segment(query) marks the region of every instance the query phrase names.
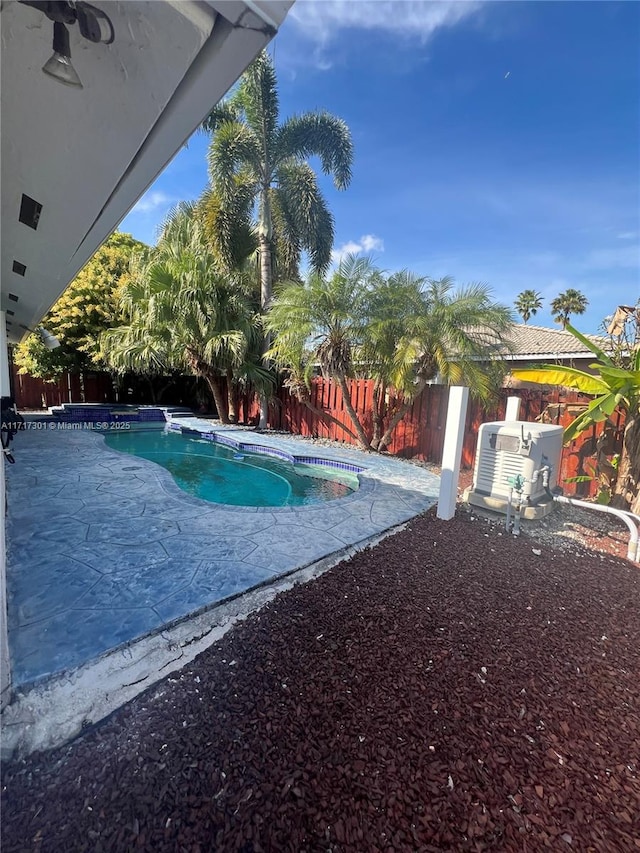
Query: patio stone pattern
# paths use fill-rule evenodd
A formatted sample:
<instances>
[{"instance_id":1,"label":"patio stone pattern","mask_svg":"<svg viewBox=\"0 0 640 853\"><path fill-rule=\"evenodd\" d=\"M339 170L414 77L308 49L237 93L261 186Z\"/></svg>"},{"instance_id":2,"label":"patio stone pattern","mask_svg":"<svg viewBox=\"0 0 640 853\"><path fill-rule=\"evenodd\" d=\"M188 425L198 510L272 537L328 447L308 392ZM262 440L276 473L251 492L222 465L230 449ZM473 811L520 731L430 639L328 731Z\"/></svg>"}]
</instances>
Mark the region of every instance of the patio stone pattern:
<instances>
[{"instance_id":1,"label":"patio stone pattern","mask_svg":"<svg viewBox=\"0 0 640 853\"><path fill-rule=\"evenodd\" d=\"M14 686L20 687L77 666L186 617L362 541L378 535L429 508L437 498L439 479L424 469L401 460L335 447L312 447L304 440L219 427L204 419L177 418L170 428L194 432L248 453L248 446L264 448L270 455L359 472L360 490L327 504L278 508L234 507L205 502L183 492L163 467L107 448L101 434L89 428L80 430L51 429L22 431L14 441L16 464L7 467L7 577L10 645Z\"/></svg>"}]
</instances>

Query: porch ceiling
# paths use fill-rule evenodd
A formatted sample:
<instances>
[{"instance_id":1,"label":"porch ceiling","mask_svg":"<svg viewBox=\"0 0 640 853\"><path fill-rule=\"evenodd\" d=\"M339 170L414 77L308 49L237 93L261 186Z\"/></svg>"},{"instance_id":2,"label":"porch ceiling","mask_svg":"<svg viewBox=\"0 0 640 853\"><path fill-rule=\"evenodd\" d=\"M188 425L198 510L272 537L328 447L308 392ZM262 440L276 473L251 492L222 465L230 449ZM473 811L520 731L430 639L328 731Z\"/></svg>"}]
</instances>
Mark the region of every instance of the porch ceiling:
<instances>
[{"instance_id":1,"label":"porch ceiling","mask_svg":"<svg viewBox=\"0 0 640 853\"><path fill-rule=\"evenodd\" d=\"M294 0L235 1L231 0L101 2L97 5L109 14L116 34L112 45L94 44L82 38L76 25L69 27L72 62L85 88L66 87L40 70L52 52L53 23L40 11L15 1L2 3L0 18L2 45L2 255L1 260L2 308L8 312L8 340L17 341L36 325L72 279L140 197L213 106L219 101L263 46L272 38ZM43 205L36 229L18 220L23 194ZM24 276L14 270L14 261L25 266Z\"/></svg>"}]
</instances>

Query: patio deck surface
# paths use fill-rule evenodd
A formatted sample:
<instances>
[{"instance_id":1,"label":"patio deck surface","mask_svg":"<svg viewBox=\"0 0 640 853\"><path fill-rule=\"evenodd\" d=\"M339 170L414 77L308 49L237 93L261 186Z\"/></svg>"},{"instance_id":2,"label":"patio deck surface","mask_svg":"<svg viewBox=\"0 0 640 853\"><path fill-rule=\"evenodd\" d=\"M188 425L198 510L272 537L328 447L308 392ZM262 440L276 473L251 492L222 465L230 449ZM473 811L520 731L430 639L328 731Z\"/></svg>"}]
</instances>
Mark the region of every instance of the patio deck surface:
<instances>
[{"instance_id":1,"label":"patio deck surface","mask_svg":"<svg viewBox=\"0 0 640 853\"><path fill-rule=\"evenodd\" d=\"M439 478L421 468L396 459L379 457L352 449L322 447L315 455L365 466L359 492L321 506L258 509L212 505L181 492L165 469L145 460L107 449L102 436L90 430L72 431L52 428L23 431L15 442L16 465L8 467L7 571L10 644L14 686L23 686L50 675L79 666L108 651L282 575L375 536L417 515L435 502ZM226 428L227 435L293 452L309 453L309 442ZM211 432L212 422L188 419L189 427Z\"/></svg>"}]
</instances>

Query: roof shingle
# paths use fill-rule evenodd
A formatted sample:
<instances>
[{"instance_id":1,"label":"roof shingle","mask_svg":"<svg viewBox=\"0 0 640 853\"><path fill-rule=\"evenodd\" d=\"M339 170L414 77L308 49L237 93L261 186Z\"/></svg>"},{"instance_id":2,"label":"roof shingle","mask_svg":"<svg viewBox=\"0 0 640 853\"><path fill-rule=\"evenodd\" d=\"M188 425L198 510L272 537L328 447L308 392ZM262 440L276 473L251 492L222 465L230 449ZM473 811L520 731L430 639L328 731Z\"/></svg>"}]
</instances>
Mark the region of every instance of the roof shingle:
<instances>
[{"instance_id":1,"label":"roof shingle","mask_svg":"<svg viewBox=\"0 0 640 853\"><path fill-rule=\"evenodd\" d=\"M568 354L586 357L593 357L593 353L569 332L562 329L554 329L532 325L518 324L513 326L510 332L506 336L513 349L511 357L521 358L525 356L552 358L561 354ZM594 335L584 335L603 349L608 342L604 338Z\"/></svg>"}]
</instances>

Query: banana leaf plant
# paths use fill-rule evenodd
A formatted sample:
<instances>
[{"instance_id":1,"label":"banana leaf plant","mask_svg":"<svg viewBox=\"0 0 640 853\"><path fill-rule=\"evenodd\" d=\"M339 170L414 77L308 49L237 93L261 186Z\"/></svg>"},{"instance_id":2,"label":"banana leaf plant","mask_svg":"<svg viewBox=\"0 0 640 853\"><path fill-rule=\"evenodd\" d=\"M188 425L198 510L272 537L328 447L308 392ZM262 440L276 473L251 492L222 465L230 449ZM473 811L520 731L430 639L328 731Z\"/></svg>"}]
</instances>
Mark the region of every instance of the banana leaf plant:
<instances>
[{"instance_id":1,"label":"banana leaf plant","mask_svg":"<svg viewBox=\"0 0 640 853\"><path fill-rule=\"evenodd\" d=\"M547 385L558 385L574 389L594 397L584 411L579 414L565 430L564 436L565 443L572 441L576 436L596 423L606 421L617 408L624 411L626 415L625 427L617 477L611 503L621 508L630 508L632 512L640 513L640 346L628 353L628 365L624 367L617 366L609 355L594 342L567 323L566 329L590 351L595 355L597 360L588 366L594 373L588 373L578 369L556 365L542 365L535 368L518 369L511 372L518 380Z\"/></svg>"}]
</instances>

